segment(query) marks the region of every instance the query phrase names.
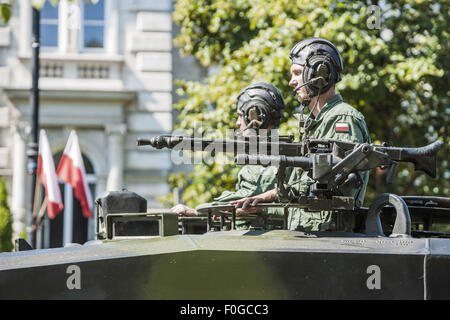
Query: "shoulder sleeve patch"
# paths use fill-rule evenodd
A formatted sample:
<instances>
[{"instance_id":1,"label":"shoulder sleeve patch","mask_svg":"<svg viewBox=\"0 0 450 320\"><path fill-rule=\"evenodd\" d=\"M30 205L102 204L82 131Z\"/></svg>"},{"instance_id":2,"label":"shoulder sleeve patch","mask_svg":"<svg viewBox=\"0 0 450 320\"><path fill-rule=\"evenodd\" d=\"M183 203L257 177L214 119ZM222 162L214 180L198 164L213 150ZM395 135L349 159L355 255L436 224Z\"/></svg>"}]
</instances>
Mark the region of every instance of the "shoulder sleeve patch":
<instances>
[{"instance_id":1,"label":"shoulder sleeve patch","mask_svg":"<svg viewBox=\"0 0 450 320\"><path fill-rule=\"evenodd\" d=\"M350 131L350 124L346 122L337 122L335 125L335 132L344 132L349 133Z\"/></svg>"}]
</instances>

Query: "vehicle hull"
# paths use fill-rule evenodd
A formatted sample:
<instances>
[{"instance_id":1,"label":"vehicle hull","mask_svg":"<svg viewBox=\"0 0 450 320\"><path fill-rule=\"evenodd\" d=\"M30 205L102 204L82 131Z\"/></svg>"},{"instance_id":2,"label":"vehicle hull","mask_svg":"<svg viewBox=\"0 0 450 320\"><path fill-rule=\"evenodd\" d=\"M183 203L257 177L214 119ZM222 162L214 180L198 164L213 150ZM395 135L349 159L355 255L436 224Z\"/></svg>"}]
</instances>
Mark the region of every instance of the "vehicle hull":
<instances>
[{"instance_id":1,"label":"vehicle hull","mask_svg":"<svg viewBox=\"0 0 450 320\"><path fill-rule=\"evenodd\" d=\"M351 234L334 236L329 233L305 233L293 231L278 230L274 231L241 231L213 232L202 235L182 235L159 238L109 241L89 243L81 246L0 254L0 299L11 299L195 299L207 300L212 299L366 299L450 299L450 239L377 238Z\"/></svg>"}]
</instances>

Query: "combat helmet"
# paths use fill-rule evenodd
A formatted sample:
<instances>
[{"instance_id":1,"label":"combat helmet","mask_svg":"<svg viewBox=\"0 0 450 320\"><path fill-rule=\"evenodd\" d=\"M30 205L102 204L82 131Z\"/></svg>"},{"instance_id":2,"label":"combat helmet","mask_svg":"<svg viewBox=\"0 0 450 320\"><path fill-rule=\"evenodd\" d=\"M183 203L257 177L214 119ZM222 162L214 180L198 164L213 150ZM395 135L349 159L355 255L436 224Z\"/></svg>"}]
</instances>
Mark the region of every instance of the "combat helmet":
<instances>
[{"instance_id":1,"label":"combat helmet","mask_svg":"<svg viewBox=\"0 0 450 320\"><path fill-rule=\"evenodd\" d=\"M267 129L269 124L273 124L277 128L283 115L283 110L285 106L285 101L280 91L273 85L263 82L259 82L250 85L241 90L241 91L237 97L237 109L243 113L244 122L248 128L261 129Z\"/></svg>"}]
</instances>

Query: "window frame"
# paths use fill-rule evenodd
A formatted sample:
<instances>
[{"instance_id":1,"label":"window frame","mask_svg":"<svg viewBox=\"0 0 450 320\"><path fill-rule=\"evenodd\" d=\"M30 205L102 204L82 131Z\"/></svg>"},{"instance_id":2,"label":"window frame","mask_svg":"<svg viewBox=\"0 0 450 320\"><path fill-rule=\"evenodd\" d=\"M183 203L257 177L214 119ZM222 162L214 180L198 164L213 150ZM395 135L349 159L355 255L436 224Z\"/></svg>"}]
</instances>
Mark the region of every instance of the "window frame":
<instances>
[{"instance_id":1,"label":"window frame","mask_svg":"<svg viewBox=\"0 0 450 320\"><path fill-rule=\"evenodd\" d=\"M107 19L107 5L108 0L103 0L103 18L102 22L103 32L103 47L99 48L93 48L85 47L84 41L85 39L85 29L84 31L85 23L84 15L85 11L85 5L90 5L82 0L78 0L79 5L80 9L80 23L79 38L79 42L78 46L79 52L87 52L91 53L100 52L106 52L106 34L107 36L106 30L107 24L108 26ZM92 21L101 21L99 20L89 20Z\"/></svg>"},{"instance_id":2,"label":"window frame","mask_svg":"<svg viewBox=\"0 0 450 320\"><path fill-rule=\"evenodd\" d=\"M42 18L42 10L40 13L39 26L40 34L39 38L40 48L43 51L55 51L59 50L61 44L60 43L60 19L61 15L60 8L60 3L58 3L55 7L49 0L45 0L44 6L42 8L43 11L46 3L56 9L57 14L57 18L50 19L48 18ZM43 24L49 25L56 26L56 46L51 46L43 45L42 39L43 31L42 33L43 27L42 29ZM52 24L48 22L49 21L53 22Z\"/></svg>"},{"instance_id":3,"label":"window frame","mask_svg":"<svg viewBox=\"0 0 450 320\"><path fill-rule=\"evenodd\" d=\"M76 49L78 53L104 53L108 52L108 44L109 42L107 37L110 20L109 13L110 15L111 5L110 0L103 0L103 20L90 20L93 21L102 21L99 26L103 27L103 46L100 48L90 48L84 46L85 31L84 30L85 25L84 16L84 6L88 4L83 0L77 0L71 3L78 5L79 11L79 29L77 29L77 36ZM45 19L45 20L51 20L53 26L56 26L57 32L56 46L44 46L42 43L42 18L40 18L40 47L42 52L53 52L57 51L66 52L66 48L68 45L68 39L63 33L69 31L64 29L68 22L63 20L63 18L66 14L70 4L68 0L61 0L56 7L58 17L55 19ZM50 6L53 6L49 0L46 0ZM45 24L49 25L47 21L45 21ZM32 27L30 23L30 32Z\"/></svg>"}]
</instances>

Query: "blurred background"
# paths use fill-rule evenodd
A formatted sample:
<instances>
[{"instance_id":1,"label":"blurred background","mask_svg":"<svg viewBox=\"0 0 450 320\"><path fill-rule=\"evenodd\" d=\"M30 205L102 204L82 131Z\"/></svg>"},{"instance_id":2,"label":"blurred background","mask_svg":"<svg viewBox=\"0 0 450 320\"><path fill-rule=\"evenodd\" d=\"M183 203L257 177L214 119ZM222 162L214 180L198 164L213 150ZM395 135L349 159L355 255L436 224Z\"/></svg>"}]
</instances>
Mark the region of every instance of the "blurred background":
<instances>
[{"instance_id":1,"label":"blurred background","mask_svg":"<svg viewBox=\"0 0 450 320\"><path fill-rule=\"evenodd\" d=\"M214 129L225 134L226 129L235 128L236 116L235 102L238 92L250 83L262 81L272 83L283 92L288 107L280 133L298 135L298 122L293 111L300 105L290 94L289 51L295 43L313 36L326 38L336 45L344 59L343 80L336 86L345 101L363 113L373 142L402 147L420 147L439 139L445 143L438 156L438 178L432 179L409 164L399 164L393 185L384 184L386 171L372 170L364 205L368 206L375 196L386 191L402 195L450 196L450 162L449 50L449 1L426 1L236 0L90 0L32 1L40 10L41 43L40 56L40 128L47 131L56 167L71 130L77 131L93 199L110 190L119 190L124 187L147 198L149 208L163 208L181 202L193 207L211 200L225 190L234 190L239 168L232 164L205 164L176 166L170 161L170 151L136 147L136 137L148 138L180 129L194 135L194 124L201 122L204 129ZM3 0L0 5L0 173L2 180L0 191L0 234L4 242L25 234L30 218L30 190L27 169L27 147L30 137L31 108L30 101L32 51L31 46L31 4L29 0ZM73 242L83 243L95 238L95 219L85 219L70 186L60 183L66 209L53 220L45 219L39 234L39 247L57 247L62 245L64 216L72 216Z\"/></svg>"}]
</instances>

